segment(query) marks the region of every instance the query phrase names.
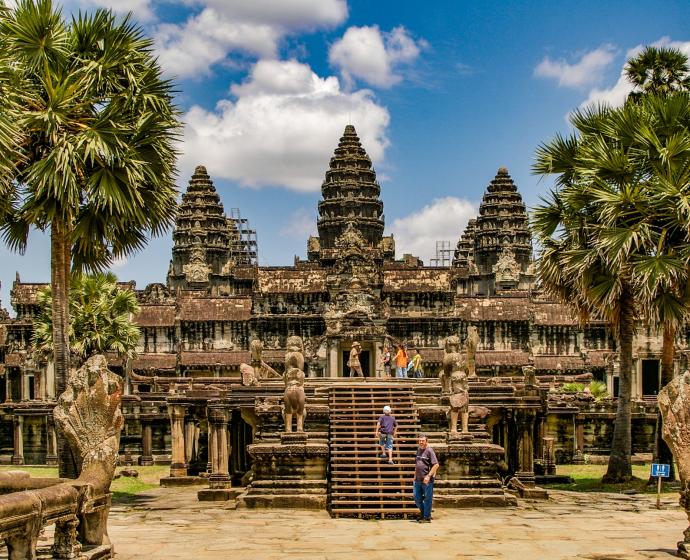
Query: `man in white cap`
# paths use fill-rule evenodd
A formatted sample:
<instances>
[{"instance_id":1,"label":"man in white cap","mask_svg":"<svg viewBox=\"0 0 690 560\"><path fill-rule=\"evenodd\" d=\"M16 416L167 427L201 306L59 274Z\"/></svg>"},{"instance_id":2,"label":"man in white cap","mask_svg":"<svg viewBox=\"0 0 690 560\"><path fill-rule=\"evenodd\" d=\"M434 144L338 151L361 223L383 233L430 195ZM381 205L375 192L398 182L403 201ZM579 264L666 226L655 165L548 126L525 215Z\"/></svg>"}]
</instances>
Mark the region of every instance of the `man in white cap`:
<instances>
[{"instance_id":1,"label":"man in white cap","mask_svg":"<svg viewBox=\"0 0 690 560\"><path fill-rule=\"evenodd\" d=\"M379 418L376 427L376 437L378 437L381 453L380 458L384 459L388 458L388 464L395 464L392 457L394 439L396 435L398 424L395 418L391 413L392 411L390 406L386 405L383 409L383 414Z\"/></svg>"}]
</instances>

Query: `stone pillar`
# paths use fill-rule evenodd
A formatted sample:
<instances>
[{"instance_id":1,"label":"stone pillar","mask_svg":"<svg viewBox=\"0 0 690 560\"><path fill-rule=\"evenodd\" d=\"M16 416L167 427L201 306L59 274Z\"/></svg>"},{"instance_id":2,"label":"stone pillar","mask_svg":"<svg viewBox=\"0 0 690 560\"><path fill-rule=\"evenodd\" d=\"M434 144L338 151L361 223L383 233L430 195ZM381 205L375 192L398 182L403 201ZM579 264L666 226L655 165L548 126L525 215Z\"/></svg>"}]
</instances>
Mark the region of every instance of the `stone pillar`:
<instances>
[{"instance_id":1,"label":"stone pillar","mask_svg":"<svg viewBox=\"0 0 690 560\"><path fill-rule=\"evenodd\" d=\"M178 477L187 476L187 469L185 461L184 423L185 413L185 407L181 405L168 405L168 409L171 425L172 453L170 471L170 477Z\"/></svg>"},{"instance_id":2,"label":"stone pillar","mask_svg":"<svg viewBox=\"0 0 690 560\"><path fill-rule=\"evenodd\" d=\"M39 368L37 368L34 373L34 399L43 401L43 385L42 381L43 371Z\"/></svg>"},{"instance_id":3,"label":"stone pillar","mask_svg":"<svg viewBox=\"0 0 690 560\"><path fill-rule=\"evenodd\" d=\"M57 439L54 420L51 412L47 417L46 425L47 437L47 447L46 464L51 466L58 465L57 446Z\"/></svg>"},{"instance_id":4,"label":"stone pillar","mask_svg":"<svg viewBox=\"0 0 690 560\"><path fill-rule=\"evenodd\" d=\"M339 349L339 345L338 341L332 341L328 354L328 377L339 377L340 375L339 363L340 363Z\"/></svg>"},{"instance_id":5,"label":"stone pillar","mask_svg":"<svg viewBox=\"0 0 690 560\"><path fill-rule=\"evenodd\" d=\"M195 437L196 427L195 422L193 418L188 418L185 423L185 460L187 465L189 465L195 457L196 453L195 442Z\"/></svg>"},{"instance_id":6,"label":"stone pillar","mask_svg":"<svg viewBox=\"0 0 690 560\"><path fill-rule=\"evenodd\" d=\"M556 475L555 456L555 437L543 437L543 461L545 473L547 475Z\"/></svg>"},{"instance_id":7,"label":"stone pillar","mask_svg":"<svg viewBox=\"0 0 690 560\"><path fill-rule=\"evenodd\" d=\"M22 416L16 415L14 418L14 452L11 461L13 465L20 465L24 464L23 445L23 427L24 419Z\"/></svg>"},{"instance_id":8,"label":"stone pillar","mask_svg":"<svg viewBox=\"0 0 690 560\"><path fill-rule=\"evenodd\" d=\"M142 452L139 458L139 464L142 466L146 466L153 465L152 448L152 426L150 422L142 422Z\"/></svg>"},{"instance_id":9,"label":"stone pillar","mask_svg":"<svg viewBox=\"0 0 690 560\"><path fill-rule=\"evenodd\" d=\"M6 401L4 402L12 402L12 394L11 389L12 389L10 377L10 372L8 368L6 368L5 370L5 374L6 396Z\"/></svg>"},{"instance_id":10,"label":"stone pillar","mask_svg":"<svg viewBox=\"0 0 690 560\"><path fill-rule=\"evenodd\" d=\"M534 463L534 445L533 441L535 414L531 411L524 410L516 412L517 444L517 457L518 461L515 476L527 486L535 486Z\"/></svg>"},{"instance_id":11,"label":"stone pillar","mask_svg":"<svg viewBox=\"0 0 690 560\"><path fill-rule=\"evenodd\" d=\"M584 455L584 428L585 418L579 414L574 417L575 452L573 458L573 464L585 464Z\"/></svg>"},{"instance_id":12,"label":"stone pillar","mask_svg":"<svg viewBox=\"0 0 690 560\"><path fill-rule=\"evenodd\" d=\"M231 484L228 467L229 463L228 426L229 415L227 409L219 407L209 407L208 411L208 415L210 431L209 452L212 465L212 473L209 479L209 485L211 489L229 488Z\"/></svg>"}]
</instances>

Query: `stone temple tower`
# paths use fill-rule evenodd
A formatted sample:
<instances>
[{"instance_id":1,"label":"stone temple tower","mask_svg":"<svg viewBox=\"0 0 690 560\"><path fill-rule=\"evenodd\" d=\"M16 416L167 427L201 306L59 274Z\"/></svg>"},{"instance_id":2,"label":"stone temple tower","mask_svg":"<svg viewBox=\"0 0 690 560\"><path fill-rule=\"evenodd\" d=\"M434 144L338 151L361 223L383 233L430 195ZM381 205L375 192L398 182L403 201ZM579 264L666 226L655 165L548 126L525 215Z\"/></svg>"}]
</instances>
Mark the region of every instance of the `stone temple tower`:
<instances>
[{"instance_id":1,"label":"stone temple tower","mask_svg":"<svg viewBox=\"0 0 690 560\"><path fill-rule=\"evenodd\" d=\"M336 240L349 228L356 230L371 248L379 259L392 259L394 255L394 246L392 237L383 237L384 226L383 203L380 198L381 189L370 159L362 145L353 125L347 125L331 160L322 185L322 199L319 204L318 237L310 237L308 244L308 260L319 260L326 265L333 262L337 254Z\"/></svg>"},{"instance_id":2,"label":"stone temple tower","mask_svg":"<svg viewBox=\"0 0 690 560\"><path fill-rule=\"evenodd\" d=\"M528 217L523 200L506 168L501 167L485 191L476 220L470 220L457 245L452 266L459 268L467 268L470 280L469 289L470 295L491 295L497 292L528 289L534 277L532 258L532 248Z\"/></svg>"},{"instance_id":3,"label":"stone temple tower","mask_svg":"<svg viewBox=\"0 0 690 560\"><path fill-rule=\"evenodd\" d=\"M256 264L256 239L248 240L245 234L251 231L245 228L246 221L227 217L224 212L223 206L205 167L197 166L180 204L173 234L173 243L172 258L168 275L168 286L172 289L204 289L225 283L232 275L234 266Z\"/></svg>"}]
</instances>

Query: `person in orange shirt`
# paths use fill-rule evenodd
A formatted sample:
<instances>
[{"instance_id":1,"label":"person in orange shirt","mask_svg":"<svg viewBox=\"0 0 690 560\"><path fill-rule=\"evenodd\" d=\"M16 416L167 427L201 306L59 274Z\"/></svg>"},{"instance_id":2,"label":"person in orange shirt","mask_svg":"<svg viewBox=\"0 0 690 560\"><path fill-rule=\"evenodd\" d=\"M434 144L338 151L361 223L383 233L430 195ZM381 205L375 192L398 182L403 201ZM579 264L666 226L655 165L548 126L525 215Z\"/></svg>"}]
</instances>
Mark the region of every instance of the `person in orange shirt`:
<instances>
[{"instance_id":1,"label":"person in orange shirt","mask_svg":"<svg viewBox=\"0 0 690 560\"><path fill-rule=\"evenodd\" d=\"M396 366L396 378L404 378L406 375L406 371L408 363L408 358L407 353L404 347L400 346L396 346L397 352L394 359Z\"/></svg>"}]
</instances>

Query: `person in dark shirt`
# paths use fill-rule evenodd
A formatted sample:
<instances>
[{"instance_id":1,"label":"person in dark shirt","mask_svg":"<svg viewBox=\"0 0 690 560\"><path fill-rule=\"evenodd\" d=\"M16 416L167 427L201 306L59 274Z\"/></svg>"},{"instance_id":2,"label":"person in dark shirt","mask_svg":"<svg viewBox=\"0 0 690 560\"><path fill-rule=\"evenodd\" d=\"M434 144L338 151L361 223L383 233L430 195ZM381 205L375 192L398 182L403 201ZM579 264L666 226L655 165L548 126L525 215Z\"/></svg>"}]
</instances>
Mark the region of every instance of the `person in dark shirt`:
<instances>
[{"instance_id":1,"label":"person in dark shirt","mask_svg":"<svg viewBox=\"0 0 690 560\"><path fill-rule=\"evenodd\" d=\"M420 511L420 515L419 522L430 522L432 509L434 478L439 466L438 460L434 451L428 444L427 436L421 433L418 439L419 448L417 449L415 472L413 486L413 493L415 502Z\"/></svg>"},{"instance_id":2,"label":"person in dark shirt","mask_svg":"<svg viewBox=\"0 0 690 560\"><path fill-rule=\"evenodd\" d=\"M388 464L395 464L392 457L394 439L396 435L398 424L396 419L391 413L391 407L387 405L383 409L384 414L379 417L376 427L376 437L378 437L381 453L380 457L383 459L388 458Z\"/></svg>"}]
</instances>

